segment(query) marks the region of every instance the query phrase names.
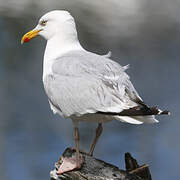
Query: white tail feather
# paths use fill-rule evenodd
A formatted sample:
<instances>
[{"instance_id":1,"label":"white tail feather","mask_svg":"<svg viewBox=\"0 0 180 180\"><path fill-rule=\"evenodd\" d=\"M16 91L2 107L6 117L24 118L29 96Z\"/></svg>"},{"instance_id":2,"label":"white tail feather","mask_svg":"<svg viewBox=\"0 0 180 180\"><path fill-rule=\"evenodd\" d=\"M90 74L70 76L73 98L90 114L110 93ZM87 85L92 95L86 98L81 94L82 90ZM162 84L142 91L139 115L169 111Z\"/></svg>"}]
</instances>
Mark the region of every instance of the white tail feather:
<instances>
[{"instance_id":1,"label":"white tail feather","mask_svg":"<svg viewBox=\"0 0 180 180\"><path fill-rule=\"evenodd\" d=\"M115 116L115 120L116 119L122 122L126 122L131 124L135 124L150 123L158 123L159 121L155 119L156 118L152 115L148 116Z\"/></svg>"}]
</instances>

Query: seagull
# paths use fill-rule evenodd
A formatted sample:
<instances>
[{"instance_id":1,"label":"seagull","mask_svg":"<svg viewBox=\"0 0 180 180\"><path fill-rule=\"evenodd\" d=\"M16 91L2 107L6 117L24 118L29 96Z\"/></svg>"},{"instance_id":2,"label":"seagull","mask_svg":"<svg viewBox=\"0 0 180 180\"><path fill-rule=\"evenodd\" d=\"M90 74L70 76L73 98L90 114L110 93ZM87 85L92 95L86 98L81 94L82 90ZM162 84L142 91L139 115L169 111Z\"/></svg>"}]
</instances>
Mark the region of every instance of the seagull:
<instances>
[{"instance_id":1,"label":"seagull","mask_svg":"<svg viewBox=\"0 0 180 180\"><path fill-rule=\"evenodd\" d=\"M65 119L70 118L73 123L76 155L73 160L71 158L71 163L74 163L73 168L65 170L62 166L58 171L59 174L75 169L80 168L83 162L83 158L79 151L79 139L80 141L78 126L79 122L94 122L98 124L96 131L96 135L90 148L89 155L92 156L97 142L103 130L102 123L103 123L115 120L132 124L152 123L156 123L159 121L155 119L155 115L169 114L169 111L163 111L155 107L150 107L144 103L132 84L129 77L125 71L129 66L122 66L118 63L110 59L111 53L104 55L99 55L85 50L81 45L78 39L76 27L74 19L68 11L60 10L54 10L47 13L41 17L36 27L24 35L21 40L21 43L28 42L33 38L39 35L47 40L43 63L43 82L45 91L48 97L49 104L53 112L58 114Z\"/></svg>"}]
</instances>

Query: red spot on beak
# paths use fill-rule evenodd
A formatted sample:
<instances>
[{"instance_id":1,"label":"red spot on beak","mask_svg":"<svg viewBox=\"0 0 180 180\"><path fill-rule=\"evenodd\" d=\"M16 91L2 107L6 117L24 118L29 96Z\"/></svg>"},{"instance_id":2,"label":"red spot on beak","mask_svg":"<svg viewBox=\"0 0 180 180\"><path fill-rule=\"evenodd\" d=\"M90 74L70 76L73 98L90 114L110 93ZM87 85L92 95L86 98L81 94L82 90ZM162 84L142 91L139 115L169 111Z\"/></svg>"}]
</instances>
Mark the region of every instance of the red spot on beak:
<instances>
[{"instance_id":1,"label":"red spot on beak","mask_svg":"<svg viewBox=\"0 0 180 180\"><path fill-rule=\"evenodd\" d=\"M30 40L30 39L26 37L24 40L24 42L29 42Z\"/></svg>"}]
</instances>

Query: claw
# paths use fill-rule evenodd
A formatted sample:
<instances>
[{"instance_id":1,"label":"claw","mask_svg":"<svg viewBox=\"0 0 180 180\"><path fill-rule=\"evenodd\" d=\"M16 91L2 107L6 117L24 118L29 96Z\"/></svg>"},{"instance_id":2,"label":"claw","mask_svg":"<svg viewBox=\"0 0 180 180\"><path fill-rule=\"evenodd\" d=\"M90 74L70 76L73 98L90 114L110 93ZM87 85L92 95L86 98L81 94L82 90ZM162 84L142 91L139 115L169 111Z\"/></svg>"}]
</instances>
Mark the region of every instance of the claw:
<instances>
[{"instance_id":1,"label":"claw","mask_svg":"<svg viewBox=\"0 0 180 180\"><path fill-rule=\"evenodd\" d=\"M78 158L77 159L76 155L75 155L71 157L63 157L61 160L62 163L61 164L57 172L57 175L60 175L66 172L68 172L76 169L80 169L84 161L84 159L82 155L80 153Z\"/></svg>"}]
</instances>

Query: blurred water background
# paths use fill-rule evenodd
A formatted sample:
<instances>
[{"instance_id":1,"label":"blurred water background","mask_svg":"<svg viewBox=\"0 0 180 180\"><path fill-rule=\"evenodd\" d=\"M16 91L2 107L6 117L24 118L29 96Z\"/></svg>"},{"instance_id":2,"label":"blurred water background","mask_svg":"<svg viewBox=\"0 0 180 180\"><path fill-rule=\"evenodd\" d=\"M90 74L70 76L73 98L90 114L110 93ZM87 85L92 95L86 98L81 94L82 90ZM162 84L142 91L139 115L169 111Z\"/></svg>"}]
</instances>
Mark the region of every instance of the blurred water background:
<instances>
[{"instance_id":1,"label":"blurred water background","mask_svg":"<svg viewBox=\"0 0 180 180\"><path fill-rule=\"evenodd\" d=\"M179 169L180 165L180 121L179 100L180 85L179 81L180 73L180 49L180 0L154 0L150 1L146 0L109 0L99 1L93 0L89 1L79 0L41 0L37 1L31 0L1 0L0 3L0 179L10 179L17 180L21 179L30 180L42 180L49 179L49 172L53 167L54 163L65 148L74 145L72 125L71 120L64 120L58 116L54 116L50 109L43 87L42 80L42 64L43 54L46 42L41 38L36 38L29 43L21 46L20 41L22 35L35 26L40 16L51 10L58 9L64 9L70 11L76 20L79 37L82 45L89 50L101 54L106 54L110 49L112 52L112 58L123 65L130 64L130 68L128 72L135 87L143 98L145 102L151 105L157 105L163 109L169 109L172 114L170 117L163 116L158 118L161 123L150 125L133 125L122 123L115 121L105 124L102 136L95 149L95 156L120 167L124 169L124 153L128 151L141 163L148 163L152 174L153 180L161 180L180 179L180 173ZM85 123L80 126L81 144L81 149L88 150L95 132L95 124Z\"/></svg>"}]
</instances>

